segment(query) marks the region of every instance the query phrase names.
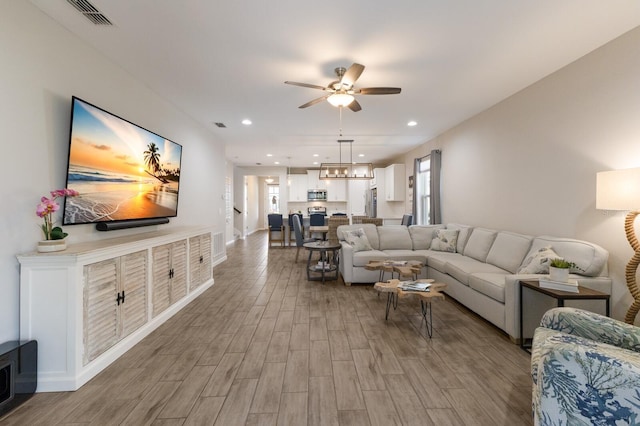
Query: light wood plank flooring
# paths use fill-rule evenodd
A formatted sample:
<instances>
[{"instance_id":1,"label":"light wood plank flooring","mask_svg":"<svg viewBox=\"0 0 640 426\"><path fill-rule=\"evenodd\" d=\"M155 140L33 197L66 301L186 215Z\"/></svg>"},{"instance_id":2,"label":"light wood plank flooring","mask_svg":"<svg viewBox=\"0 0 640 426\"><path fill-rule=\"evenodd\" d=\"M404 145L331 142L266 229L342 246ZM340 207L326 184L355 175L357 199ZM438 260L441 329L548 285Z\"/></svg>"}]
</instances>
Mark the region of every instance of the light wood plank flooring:
<instances>
[{"instance_id":1,"label":"light wood plank flooring","mask_svg":"<svg viewBox=\"0 0 640 426\"><path fill-rule=\"evenodd\" d=\"M214 269L215 285L75 393L40 393L0 420L3 425L104 425L119 424L142 425L469 425L530 425L531 387L528 355L510 342L503 333L450 299L433 303L434 338L426 338L418 303L404 299L386 322L384 318L385 302L369 285L344 286L342 282L307 282L305 271L306 258L294 264L295 248L267 247L266 233L259 233L228 246L228 260Z\"/></svg>"}]
</instances>

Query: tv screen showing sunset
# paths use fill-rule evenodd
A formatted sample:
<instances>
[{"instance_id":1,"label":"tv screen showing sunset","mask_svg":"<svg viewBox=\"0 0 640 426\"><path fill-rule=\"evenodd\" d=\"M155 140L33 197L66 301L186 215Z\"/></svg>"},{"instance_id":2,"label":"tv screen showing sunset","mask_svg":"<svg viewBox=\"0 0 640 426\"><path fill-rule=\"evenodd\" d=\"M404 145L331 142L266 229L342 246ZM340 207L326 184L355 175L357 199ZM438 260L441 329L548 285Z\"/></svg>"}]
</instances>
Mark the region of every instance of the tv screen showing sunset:
<instances>
[{"instance_id":1,"label":"tv screen showing sunset","mask_svg":"<svg viewBox=\"0 0 640 426\"><path fill-rule=\"evenodd\" d=\"M182 146L74 97L72 112L67 187L80 192L79 196L65 198L63 225L176 216L177 210Z\"/></svg>"}]
</instances>

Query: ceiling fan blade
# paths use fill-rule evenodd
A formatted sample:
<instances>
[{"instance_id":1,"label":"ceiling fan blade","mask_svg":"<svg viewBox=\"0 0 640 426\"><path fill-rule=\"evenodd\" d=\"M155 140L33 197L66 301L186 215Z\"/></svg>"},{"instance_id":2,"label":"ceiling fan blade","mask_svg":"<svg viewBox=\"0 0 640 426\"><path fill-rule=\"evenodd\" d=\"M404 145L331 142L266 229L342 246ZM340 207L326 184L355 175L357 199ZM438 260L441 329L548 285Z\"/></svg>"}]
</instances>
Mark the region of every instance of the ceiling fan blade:
<instances>
[{"instance_id":1,"label":"ceiling fan blade","mask_svg":"<svg viewBox=\"0 0 640 426\"><path fill-rule=\"evenodd\" d=\"M339 82L344 86L351 88L363 72L365 67L361 64L353 63L346 71Z\"/></svg>"},{"instance_id":2,"label":"ceiling fan blade","mask_svg":"<svg viewBox=\"0 0 640 426\"><path fill-rule=\"evenodd\" d=\"M303 87L315 89L326 90L326 87L312 84L296 82L288 81L283 82L286 84L288 84Z\"/></svg>"},{"instance_id":3,"label":"ceiling fan blade","mask_svg":"<svg viewBox=\"0 0 640 426\"><path fill-rule=\"evenodd\" d=\"M362 108L358 101L354 99L348 106L348 108L354 112L358 112L358 111L362 110Z\"/></svg>"},{"instance_id":4,"label":"ceiling fan blade","mask_svg":"<svg viewBox=\"0 0 640 426\"><path fill-rule=\"evenodd\" d=\"M363 95L378 95L393 94L397 94L401 92L401 88L387 87L373 87L369 88L362 88L354 92Z\"/></svg>"},{"instance_id":5,"label":"ceiling fan blade","mask_svg":"<svg viewBox=\"0 0 640 426\"><path fill-rule=\"evenodd\" d=\"M330 95L331 94L327 94L327 95L317 98L306 103L298 107L298 108L303 109L301 108L306 108L310 106L314 105L323 101L327 99Z\"/></svg>"}]
</instances>

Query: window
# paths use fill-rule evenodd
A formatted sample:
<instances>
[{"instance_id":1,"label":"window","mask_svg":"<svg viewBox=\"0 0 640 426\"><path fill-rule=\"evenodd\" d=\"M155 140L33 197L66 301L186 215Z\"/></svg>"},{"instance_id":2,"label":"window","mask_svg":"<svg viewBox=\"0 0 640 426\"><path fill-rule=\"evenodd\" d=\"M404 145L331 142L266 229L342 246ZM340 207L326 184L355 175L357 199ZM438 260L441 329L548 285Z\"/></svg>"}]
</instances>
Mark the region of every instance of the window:
<instances>
[{"instance_id":1,"label":"window","mask_svg":"<svg viewBox=\"0 0 640 426\"><path fill-rule=\"evenodd\" d=\"M279 185L267 185L267 190L268 212L271 213L279 213L280 209L279 205L280 201L279 192Z\"/></svg>"},{"instance_id":2,"label":"window","mask_svg":"<svg viewBox=\"0 0 640 426\"><path fill-rule=\"evenodd\" d=\"M415 179L416 191L416 213L417 217L416 224L424 225L430 223L431 216L430 207L430 186L431 167L430 156L426 156L418 160L417 175L417 179Z\"/></svg>"}]
</instances>

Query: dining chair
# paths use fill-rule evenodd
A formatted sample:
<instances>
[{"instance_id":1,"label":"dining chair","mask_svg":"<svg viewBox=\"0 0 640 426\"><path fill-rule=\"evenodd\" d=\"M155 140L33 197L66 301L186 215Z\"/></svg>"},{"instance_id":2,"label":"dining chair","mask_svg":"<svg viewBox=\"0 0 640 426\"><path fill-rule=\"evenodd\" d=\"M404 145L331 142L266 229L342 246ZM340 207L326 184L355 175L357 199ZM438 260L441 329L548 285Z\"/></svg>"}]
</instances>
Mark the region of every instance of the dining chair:
<instances>
[{"instance_id":1,"label":"dining chair","mask_svg":"<svg viewBox=\"0 0 640 426\"><path fill-rule=\"evenodd\" d=\"M327 240L331 243L338 243L339 240L337 234L337 227L341 225L349 225L349 218L345 216L333 216L328 219L328 233Z\"/></svg>"},{"instance_id":2,"label":"dining chair","mask_svg":"<svg viewBox=\"0 0 640 426\"><path fill-rule=\"evenodd\" d=\"M310 214L310 226L324 226L325 224L325 220L326 216L323 214ZM315 239L323 239L323 235L319 237ZM310 232L310 237L314 237L311 234Z\"/></svg>"},{"instance_id":3,"label":"dining chair","mask_svg":"<svg viewBox=\"0 0 640 426\"><path fill-rule=\"evenodd\" d=\"M410 214L404 214L402 218L401 225L409 226L412 225L412 220L413 216Z\"/></svg>"},{"instance_id":4,"label":"dining chair","mask_svg":"<svg viewBox=\"0 0 640 426\"><path fill-rule=\"evenodd\" d=\"M295 240L295 235L294 231L293 218L294 216L298 216L301 225L302 235L304 235L304 227L301 213L292 213L288 215L289 235L289 244L291 247L291 243L296 241Z\"/></svg>"},{"instance_id":5,"label":"dining chair","mask_svg":"<svg viewBox=\"0 0 640 426\"><path fill-rule=\"evenodd\" d=\"M284 247L285 239L285 234L284 229L283 218L282 214L268 214L268 227L269 247L271 247L273 242L280 242L282 247ZM273 235L277 233L279 235Z\"/></svg>"},{"instance_id":6,"label":"dining chair","mask_svg":"<svg viewBox=\"0 0 640 426\"><path fill-rule=\"evenodd\" d=\"M302 248L304 243L317 241L312 238L304 239L300 217L301 215L292 215L292 220L297 250L296 251L295 263L297 263L300 249Z\"/></svg>"}]
</instances>

